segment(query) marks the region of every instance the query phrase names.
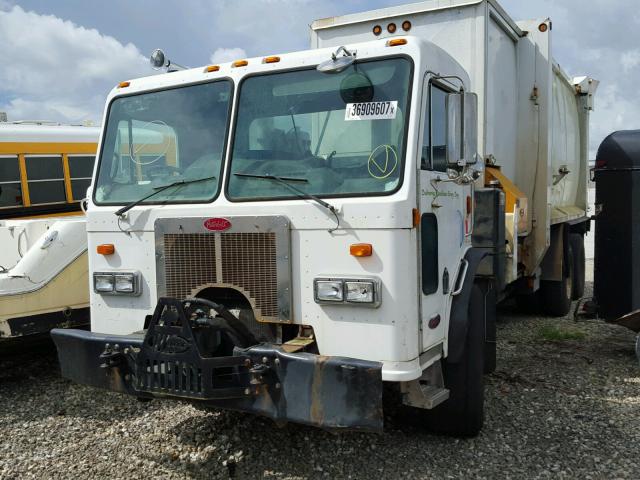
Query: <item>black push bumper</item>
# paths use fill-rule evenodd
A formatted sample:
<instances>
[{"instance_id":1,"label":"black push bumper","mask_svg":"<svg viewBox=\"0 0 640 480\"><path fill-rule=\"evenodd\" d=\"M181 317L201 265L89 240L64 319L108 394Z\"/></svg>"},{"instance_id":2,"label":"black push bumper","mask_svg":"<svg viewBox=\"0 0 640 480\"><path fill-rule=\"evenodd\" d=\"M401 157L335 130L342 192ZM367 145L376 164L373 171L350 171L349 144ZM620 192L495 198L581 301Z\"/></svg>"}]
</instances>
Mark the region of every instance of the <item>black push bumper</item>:
<instances>
[{"instance_id":1,"label":"black push bumper","mask_svg":"<svg viewBox=\"0 0 640 480\"><path fill-rule=\"evenodd\" d=\"M171 398L189 400L217 407L250 412L266 416L278 421L290 421L328 428L347 428L379 431L383 428L381 363L340 357L330 357L304 353L287 353L276 345L262 344L243 349L235 348L232 356L204 358L200 356L188 321L179 326L158 325L160 302L146 334L110 335L77 330L56 329L51 332L58 351L62 375L76 382L132 395L141 398Z\"/></svg>"}]
</instances>

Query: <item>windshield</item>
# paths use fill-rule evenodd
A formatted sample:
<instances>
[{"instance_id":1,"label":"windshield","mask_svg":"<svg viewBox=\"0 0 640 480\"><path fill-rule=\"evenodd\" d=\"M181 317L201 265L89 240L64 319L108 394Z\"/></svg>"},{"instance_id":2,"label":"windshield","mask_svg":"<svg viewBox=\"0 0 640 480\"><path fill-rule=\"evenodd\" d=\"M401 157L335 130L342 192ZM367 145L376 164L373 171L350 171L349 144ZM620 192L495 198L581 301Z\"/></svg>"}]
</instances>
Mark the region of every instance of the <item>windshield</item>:
<instances>
[{"instance_id":1,"label":"windshield","mask_svg":"<svg viewBox=\"0 0 640 480\"><path fill-rule=\"evenodd\" d=\"M232 86L230 80L219 81L117 98L110 105L105 136L103 143L94 195L96 204L124 204L138 200L164 186L175 183L173 187L163 190L142 203L188 202L209 201L218 193L224 147L227 129ZM191 183L187 182L203 178L208 180Z\"/></svg>"},{"instance_id":2,"label":"windshield","mask_svg":"<svg viewBox=\"0 0 640 480\"><path fill-rule=\"evenodd\" d=\"M249 77L241 84L228 187L230 199L277 198L292 197L292 191L280 182L267 178L255 178L260 175L304 178L295 186L305 192L323 196L346 196L393 193L400 185L405 147L405 131L408 112L411 72L411 62L403 58L358 62L339 74L328 74L309 69Z\"/></svg>"}]
</instances>

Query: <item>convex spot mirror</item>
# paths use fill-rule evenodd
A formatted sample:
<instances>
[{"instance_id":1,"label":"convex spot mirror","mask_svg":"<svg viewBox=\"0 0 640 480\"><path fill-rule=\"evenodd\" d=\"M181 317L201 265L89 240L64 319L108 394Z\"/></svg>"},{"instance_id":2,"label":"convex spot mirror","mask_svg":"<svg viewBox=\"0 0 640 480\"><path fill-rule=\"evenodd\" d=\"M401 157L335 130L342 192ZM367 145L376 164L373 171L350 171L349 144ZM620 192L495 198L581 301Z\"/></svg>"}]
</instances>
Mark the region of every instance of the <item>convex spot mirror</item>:
<instances>
[{"instance_id":1,"label":"convex spot mirror","mask_svg":"<svg viewBox=\"0 0 640 480\"><path fill-rule=\"evenodd\" d=\"M340 85L340 93L342 100L346 103L355 103L370 102L374 97L374 88L372 82L364 73L354 72L344 77Z\"/></svg>"},{"instance_id":2,"label":"convex spot mirror","mask_svg":"<svg viewBox=\"0 0 640 480\"><path fill-rule=\"evenodd\" d=\"M447 126L447 163L451 166L456 166L461 167L465 165L475 164L477 161L477 95L473 93L463 92L457 93L448 93L446 100Z\"/></svg>"}]
</instances>

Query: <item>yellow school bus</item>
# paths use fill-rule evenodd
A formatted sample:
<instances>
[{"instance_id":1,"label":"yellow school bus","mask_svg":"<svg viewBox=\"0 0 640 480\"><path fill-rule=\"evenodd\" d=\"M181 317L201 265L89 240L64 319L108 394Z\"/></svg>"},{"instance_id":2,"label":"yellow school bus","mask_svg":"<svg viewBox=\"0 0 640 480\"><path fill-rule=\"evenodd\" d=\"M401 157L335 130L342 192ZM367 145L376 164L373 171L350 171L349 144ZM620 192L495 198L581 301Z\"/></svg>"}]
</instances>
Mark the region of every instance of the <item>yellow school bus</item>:
<instances>
[{"instance_id":1,"label":"yellow school bus","mask_svg":"<svg viewBox=\"0 0 640 480\"><path fill-rule=\"evenodd\" d=\"M74 215L80 213L80 202L84 197L91 180L100 129L96 127L63 125L31 122L16 122L14 123L0 123L0 219L42 216Z\"/></svg>"}]
</instances>

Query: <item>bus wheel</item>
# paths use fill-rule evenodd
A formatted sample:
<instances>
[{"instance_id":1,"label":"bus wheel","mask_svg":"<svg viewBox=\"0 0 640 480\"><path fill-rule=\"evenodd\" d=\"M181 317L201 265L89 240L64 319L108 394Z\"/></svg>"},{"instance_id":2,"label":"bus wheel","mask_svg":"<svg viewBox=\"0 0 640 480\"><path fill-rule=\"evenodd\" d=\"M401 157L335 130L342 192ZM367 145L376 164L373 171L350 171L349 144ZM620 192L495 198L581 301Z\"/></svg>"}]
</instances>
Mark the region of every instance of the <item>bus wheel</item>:
<instances>
[{"instance_id":1,"label":"bus wheel","mask_svg":"<svg viewBox=\"0 0 640 480\"><path fill-rule=\"evenodd\" d=\"M473 285L469 305L469 326L465 343L465 351L458 363L452 364L443 359L443 373L445 386L450 392L450 398L432 410L425 411L426 415L427 427L433 432L456 436L468 437L477 435L483 426L484 416L484 350L485 338L483 313L484 309L483 293L479 285Z\"/></svg>"}]
</instances>

